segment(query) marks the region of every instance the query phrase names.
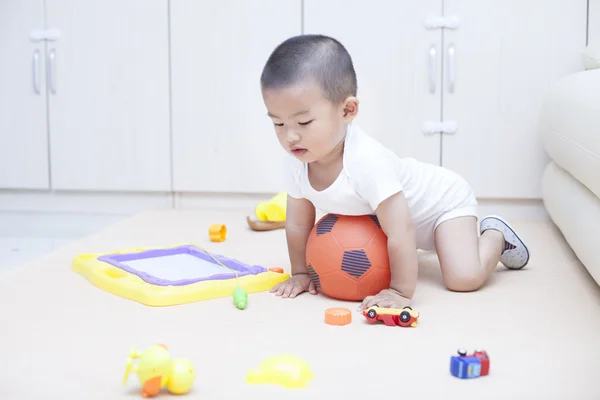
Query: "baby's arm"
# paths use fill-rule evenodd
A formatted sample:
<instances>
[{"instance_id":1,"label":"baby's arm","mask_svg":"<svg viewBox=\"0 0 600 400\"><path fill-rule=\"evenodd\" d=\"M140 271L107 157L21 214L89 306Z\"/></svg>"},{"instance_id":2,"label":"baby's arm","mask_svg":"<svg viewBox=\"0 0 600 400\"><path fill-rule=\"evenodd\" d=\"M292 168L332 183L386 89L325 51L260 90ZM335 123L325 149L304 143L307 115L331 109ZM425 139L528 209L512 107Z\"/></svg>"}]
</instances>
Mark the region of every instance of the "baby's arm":
<instances>
[{"instance_id":1,"label":"baby's arm","mask_svg":"<svg viewBox=\"0 0 600 400\"><path fill-rule=\"evenodd\" d=\"M391 277L390 288L398 292L406 299L412 299L416 288L418 272L418 260L416 244L416 236L414 227L407 202L402 191L394 195L381 202L376 211L381 226L388 238L388 250L390 263Z\"/></svg>"},{"instance_id":2,"label":"baby's arm","mask_svg":"<svg viewBox=\"0 0 600 400\"><path fill-rule=\"evenodd\" d=\"M286 235L292 275L303 273L308 273L305 254L307 241L311 231L315 223L315 210L314 206L309 200L303 199L297 199L288 195L287 201L286 218Z\"/></svg>"},{"instance_id":3,"label":"baby's arm","mask_svg":"<svg viewBox=\"0 0 600 400\"><path fill-rule=\"evenodd\" d=\"M284 298L293 298L304 291L308 291L312 294L317 294L317 289L308 272L306 261L305 253L307 241L311 231L315 223L315 209L312 203L305 199L297 199L288 195L287 201L286 222L286 235L289 255L291 266L291 278L284 282L274 286L270 291Z\"/></svg>"}]
</instances>

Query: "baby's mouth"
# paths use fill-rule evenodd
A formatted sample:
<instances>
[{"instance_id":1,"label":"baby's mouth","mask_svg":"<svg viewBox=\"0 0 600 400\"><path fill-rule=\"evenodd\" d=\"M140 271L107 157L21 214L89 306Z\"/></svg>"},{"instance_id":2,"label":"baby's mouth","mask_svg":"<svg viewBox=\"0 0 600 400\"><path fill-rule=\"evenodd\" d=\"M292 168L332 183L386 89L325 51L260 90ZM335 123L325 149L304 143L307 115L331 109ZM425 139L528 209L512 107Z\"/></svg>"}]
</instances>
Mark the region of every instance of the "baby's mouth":
<instances>
[{"instance_id":1,"label":"baby's mouth","mask_svg":"<svg viewBox=\"0 0 600 400\"><path fill-rule=\"evenodd\" d=\"M307 149L301 148L292 148L292 153L297 156L300 156L306 153L307 151Z\"/></svg>"}]
</instances>

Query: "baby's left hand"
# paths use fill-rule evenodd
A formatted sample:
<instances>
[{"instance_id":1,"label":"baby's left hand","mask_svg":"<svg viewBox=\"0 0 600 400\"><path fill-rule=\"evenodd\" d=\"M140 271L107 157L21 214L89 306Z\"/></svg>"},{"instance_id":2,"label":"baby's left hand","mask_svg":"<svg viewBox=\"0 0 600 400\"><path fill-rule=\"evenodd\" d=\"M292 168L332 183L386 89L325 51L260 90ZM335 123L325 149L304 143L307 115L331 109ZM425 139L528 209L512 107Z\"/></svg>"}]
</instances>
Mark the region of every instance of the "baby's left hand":
<instances>
[{"instance_id":1,"label":"baby's left hand","mask_svg":"<svg viewBox=\"0 0 600 400\"><path fill-rule=\"evenodd\" d=\"M398 292L392 289L384 289L374 296L367 296L360 305L358 309L359 312L362 312L363 310L375 305L385 308L394 308L401 309L406 306L409 306L411 301L403 296Z\"/></svg>"}]
</instances>

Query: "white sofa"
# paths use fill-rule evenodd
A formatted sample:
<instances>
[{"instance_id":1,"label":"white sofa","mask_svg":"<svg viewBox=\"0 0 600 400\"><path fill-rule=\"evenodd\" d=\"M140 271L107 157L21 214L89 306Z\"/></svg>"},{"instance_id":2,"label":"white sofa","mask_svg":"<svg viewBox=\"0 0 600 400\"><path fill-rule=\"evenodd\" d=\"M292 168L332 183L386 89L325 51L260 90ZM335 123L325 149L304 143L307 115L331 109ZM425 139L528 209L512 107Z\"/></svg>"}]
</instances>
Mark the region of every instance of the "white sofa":
<instances>
[{"instance_id":1,"label":"white sofa","mask_svg":"<svg viewBox=\"0 0 600 400\"><path fill-rule=\"evenodd\" d=\"M600 284L600 69L592 69L571 75L563 79L555 85L546 98L541 111L540 126L541 139L551 160L545 170L542 180L542 195L545 206L551 218L560 230L580 261L584 264L596 282Z\"/></svg>"}]
</instances>

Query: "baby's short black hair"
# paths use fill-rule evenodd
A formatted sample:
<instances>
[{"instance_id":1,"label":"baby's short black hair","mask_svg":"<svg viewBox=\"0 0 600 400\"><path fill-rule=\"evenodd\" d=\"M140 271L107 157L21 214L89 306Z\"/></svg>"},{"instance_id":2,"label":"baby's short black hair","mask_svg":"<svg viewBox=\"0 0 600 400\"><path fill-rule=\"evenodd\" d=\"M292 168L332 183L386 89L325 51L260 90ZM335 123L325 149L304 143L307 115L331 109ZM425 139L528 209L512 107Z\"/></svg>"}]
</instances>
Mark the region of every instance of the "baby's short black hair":
<instances>
[{"instance_id":1,"label":"baby's short black hair","mask_svg":"<svg viewBox=\"0 0 600 400\"><path fill-rule=\"evenodd\" d=\"M333 103L338 104L345 100L348 96L356 96L357 88L357 79L352 60L346 48L336 39L324 35L314 34L307 34L292 37L278 45L268 58L261 75L261 89L281 88L302 82L314 81L320 88L326 98Z\"/></svg>"}]
</instances>

